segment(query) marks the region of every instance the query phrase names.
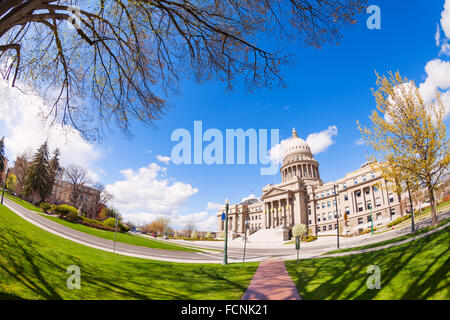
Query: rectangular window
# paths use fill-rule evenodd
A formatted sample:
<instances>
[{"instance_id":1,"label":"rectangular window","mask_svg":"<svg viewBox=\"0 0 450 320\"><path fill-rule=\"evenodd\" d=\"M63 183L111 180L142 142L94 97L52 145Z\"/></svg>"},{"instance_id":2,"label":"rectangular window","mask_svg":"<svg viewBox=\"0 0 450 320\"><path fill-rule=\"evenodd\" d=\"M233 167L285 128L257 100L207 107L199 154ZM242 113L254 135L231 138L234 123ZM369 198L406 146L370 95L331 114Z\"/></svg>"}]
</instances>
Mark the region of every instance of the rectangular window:
<instances>
[{"instance_id":1,"label":"rectangular window","mask_svg":"<svg viewBox=\"0 0 450 320\"><path fill-rule=\"evenodd\" d=\"M326 215L324 212L322 215L323 221L326 221Z\"/></svg>"},{"instance_id":2,"label":"rectangular window","mask_svg":"<svg viewBox=\"0 0 450 320\"><path fill-rule=\"evenodd\" d=\"M378 197L375 199L375 203L376 207L380 207L381 205L381 199L382 198Z\"/></svg>"},{"instance_id":3,"label":"rectangular window","mask_svg":"<svg viewBox=\"0 0 450 320\"><path fill-rule=\"evenodd\" d=\"M363 218L358 218L358 224L363 224Z\"/></svg>"},{"instance_id":4,"label":"rectangular window","mask_svg":"<svg viewBox=\"0 0 450 320\"><path fill-rule=\"evenodd\" d=\"M372 206L371 201L368 201L367 204L367 209L370 210L372 209Z\"/></svg>"},{"instance_id":5,"label":"rectangular window","mask_svg":"<svg viewBox=\"0 0 450 320\"><path fill-rule=\"evenodd\" d=\"M329 230L332 231L333 230L332 225L329 225Z\"/></svg>"},{"instance_id":6,"label":"rectangular window","mask_svg":"<svg viewBox=\"0 0 450 320\"><path fill-rule=\"evenodd\" d=\"M389 198L390 203L392 203L396 200L394 200L394 195L390 195Z\"/></svg>"},{"instance_id":7,"label":"rectangular window","mask_svg":"<svg viewBox=\"0 0 450 320\"><path fill-rule=\"evenodd\" d=\"M372 220L372 219L370 215L368 216L367 217L367 221L369 224Z\"/></svg>"},{"instance_id":8,"label":"rectangular window","mask_svg":"<svg viewBox=\"0 0 450 320\"><path fill-rule=\"evenodd\" d=\"M381 213L377 213L377 221L381 220L382 216Z\"/></svg>"},{"instance_id":9,"label":"rectangular window","mask_svg":"<svg viewBox=\"0 0 450 320\"><path fill-rule=\"evenodd\" d=\"M358 203L358 212L362 212L364 210L363 205L362 203Z\"/></svg>"},{"instance_id":10,"label":"rectangular window","mask_svg":"<svg viewBox=\"0 0 450 320\"><path fill-rule=\"evenodd\" d=\"M354 179L354 183L355 185L358 184L358 180L356 179Z\"/></svg>"},{"instance_id":11,"label":"rectangular window","mask_svg":"<svg viewBox=\"0 0 450 320\"><path fill-rule=\"evenodd\" d=\"M366 195L369 195L370 193L370 189L366 189L365 192Z\"/></svg>"},{"instance_id":12,"label":"rectangular window","mask_svg":"<svg viewBox=\"0 0 450 320\"><path fill-rule=\"evenodd\" d=\"M348 199L348 195L345 195L344 198L345 201L348 201L349 197Z\"/></svg>"},{"instance_id":13,"label":"rectangular window","mask_svg":"<svg viewBox=\"0 0 450 320\"><path fill-rule=\"evenodd\" d=\"M361 191L357 191L356 194L357 197L361 197Z\"/></svg>"},{"instance_id":14,"label":"rectangular window","mask_svg":"<svg viewBox=\"0 0 450 320\"><path fill-rule=\"evenodd\" d=\"M327 226L323 226L323 231L326 231L327 230L326 227Z\"/></svg>"},{"instance_id":15,"label":"rectangular window","mask_svg":"<svg viewBox=\"0 0 450 320\"><path fill-rule=\"evenodd\" d=\"M350 213L349 207L347 207L345 208L345 212L348 216Z\"/></svg>"},{"instance_id":16,"label":"rectangular window","mask_svg":"<svg viewBox=\"0 0 450 320\"><path fill-rule=\"evenodd\" d=\"M327 203L327 207L331 207L331 202L329 200Z\"/></svg>"},{"instance_id":17,"label":"rectangular window","mask_svg":"<svg viewBox=\"0 0 450 320\"><path fill-rule=\"evenodd\" d=\"M365 174L362 178L364 182L366 181L366 177Z\"/></svg>"},{"instance_id":18,"label":"rectangular window","mask_svg":"<svg viewBox=\"0 0 450 320\"><path fill-rule=\"evenodd\" d=\"M321 228L319 227L317 227L317 232L321 232Z\"/></svg>"}]
</instances>

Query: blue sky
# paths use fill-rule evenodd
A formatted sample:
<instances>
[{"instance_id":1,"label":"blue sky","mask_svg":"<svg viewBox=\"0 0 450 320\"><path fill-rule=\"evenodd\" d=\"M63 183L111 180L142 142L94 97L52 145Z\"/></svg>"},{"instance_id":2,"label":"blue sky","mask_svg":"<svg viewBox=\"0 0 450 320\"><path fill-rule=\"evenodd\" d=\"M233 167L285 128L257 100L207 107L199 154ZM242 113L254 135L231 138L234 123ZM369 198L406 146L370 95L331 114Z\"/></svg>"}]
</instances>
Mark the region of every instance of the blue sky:
<instances>
[{"instance_id":1,"label":"blue sky","mask_svg":"<svg viewBox=\"0 0 450 320\"><path fill-rule=\"evenodd\" d=\"M337 134L331 137L334 143L315 156L320 164L320 173L324 182L342 177L345 173L357 169L365 160L366 147L355 144L360 137L356 124L357 119L367 124L369 115L375 106L371 90L375 85L376 78L373 71L383 74L391 70L397 71L420 84L428 80L429 87L439 87L445 93L450 87L448 78L442 79L426 73L425 66L431 61L448 62L449 58L441 47L447 43L446 24L440 25L441 15L444 9L444 0L429 1L413 0L409 1L368 1L381 7L381 30L369 30L366 25L368 14L360 14L357 25L342 30L343 37L338 45L326 45L321 49L310 48L302 43L288 44L285 51L294 55L296 63L291 67L283 67L281 74L288 88L275 87L248 92L238 84L233 92L226 91L223 83L197 83L189 79L182 81L180 87L182 94L170 96L168 100L173 107L153 128L144 127L138 123L133 123L134 139L128 140L118 133L108 133L101 145L87 142L80 152L91 153L91 159L81 159L84 155L80 155L80 162L89 168L95 178L118 193L115 203L127 217L135 216L139 220L151 219L162 214L171 216L175 225L181 226L189 219L196 221L200 228L215 229L213 204L223 203L226 197L232 202L237 202L253 193L258 197L265 185L280 182L280 176L260 176L259 165L177 165L158 161L156 155L169 156L175 143L170 140L172 132L179 127L193 131L194 120L202 120L204 129L217 128L225 134L225 129L248 128L280 129L281 139L287 139L295 126L300 137L306 139L310 134L324 131L334 125L337 129ZM0 121L7 124L0 127L0 134L11 135L13 129L4 112L0 111ZM129 194L130 198L138 197L136 206L124 205L121 193L134 187L138 189ZM144 177L154 182L142 186L132 182L139 178ZM11 137L9 155L15 155L20 148L13 147ZM437 25L440 29L440 41L436 41ZM143 201L149 191L153 201ZM77 156L72 161L78 163ZM206 207L211 202L209 211Z\"/></svg>"}]
</instances>

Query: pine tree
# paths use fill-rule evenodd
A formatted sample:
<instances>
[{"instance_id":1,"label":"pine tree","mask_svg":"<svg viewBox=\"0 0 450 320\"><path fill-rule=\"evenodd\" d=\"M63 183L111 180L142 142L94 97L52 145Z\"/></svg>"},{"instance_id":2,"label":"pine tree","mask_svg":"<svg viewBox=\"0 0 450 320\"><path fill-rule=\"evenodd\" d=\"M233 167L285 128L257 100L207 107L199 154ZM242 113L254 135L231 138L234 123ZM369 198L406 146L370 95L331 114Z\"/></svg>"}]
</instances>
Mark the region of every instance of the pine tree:
<instances>
[{"instance_id":1,"label":"pine tree","mask_svg":"<svg viewBox=\"0 0 450 320\"><path fill-rule=\"evenodd\" d=\"M28 169L26 178L24 184L24 191L27 196L32 197L37 196L40 202L43 202L47 198L51 191L52 186L49 185L49 178L50 174L49 165L49 157L48 146L47 142L44 142L35 154L31 163Z\"/></svg>"},{"instance_id":2,"label":"pine tree","mask_svg":"<svg viewBox=\"0 0 450 320\"><path fill-rule=\"evenodd\" d=\"M57 177L61 170L60 163L59 165L59 160L60 152L58 148L53 152L53 156L49 163L49 178L48 182L50 190L52 189Z\"/></svg>"},{"instance_id":3,"label":"pine tree","mask_svg":"<svg viewBox=\"0 0 450 320\"><path fill-rule=\"evenodd\" d=\"M0 138L0 178L1 178L5 169L5 165L6 159L4 147L4 136L1 140Z\"/></svg>"}]
</instances>

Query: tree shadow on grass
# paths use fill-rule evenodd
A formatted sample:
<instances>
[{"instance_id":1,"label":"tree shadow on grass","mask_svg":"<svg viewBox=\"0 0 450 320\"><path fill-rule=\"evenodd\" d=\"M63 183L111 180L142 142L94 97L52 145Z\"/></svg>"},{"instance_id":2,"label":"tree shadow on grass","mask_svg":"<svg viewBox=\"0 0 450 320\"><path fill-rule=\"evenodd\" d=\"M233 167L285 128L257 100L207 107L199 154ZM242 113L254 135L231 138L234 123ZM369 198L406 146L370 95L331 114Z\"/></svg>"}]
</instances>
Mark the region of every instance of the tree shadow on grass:
<instances>
[{"instance_id":1,"label":"tree shadow on grass","mask_svg":"<svg viewBox=\"0 0 450 320\"><path fill-rule=\"evenodd\" d=\"M375 299L380 292L379 290L371 290L367 288L366 281L371 274L367 274L367 266L372 265L378 265L382 273L381 282L383 294L395 294L395 284L391 283L406 268L411 268L412 260L424 250L431 250L433 246L427 246L440 235L436 234L428 237L422 241L414 241L409 244L379 251L337 258L315 259L302 261L300 269L292 262L288 263L289 269L296 279L296 285L301 296L306 299ZM448 255L448 249L443 252L437 255L432 263L415 279L410 279L412 283L404 283L411 289L402 295L394 298L399 299L424 299L433 295L438 288L439 283L449 271L449 259L425 281L419 287L418 283L427 274L434 263ZM325 276L330 280L323 282L321 278ZM314 281L318 281L319 285L314 288Z\"/></svg>"}]
</instances>

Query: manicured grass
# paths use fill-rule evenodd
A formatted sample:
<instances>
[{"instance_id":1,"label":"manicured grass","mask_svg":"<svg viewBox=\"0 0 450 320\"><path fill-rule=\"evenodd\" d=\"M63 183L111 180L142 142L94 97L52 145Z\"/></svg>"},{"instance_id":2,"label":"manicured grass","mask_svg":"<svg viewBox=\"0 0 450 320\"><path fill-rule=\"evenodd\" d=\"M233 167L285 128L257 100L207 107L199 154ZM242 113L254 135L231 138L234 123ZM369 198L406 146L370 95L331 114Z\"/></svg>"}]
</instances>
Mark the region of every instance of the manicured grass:
<instances>
[{"instance_id":1,"label":"manicured grass","mask_svg":"<svg viewBox=\"0 0 450 320\"><path fill-rule=\"evenodd\" d=\"M360 299L381 299L396 300L437 299L450 300L450 227L428 236L399 246L373 252L343 257L305 260L297 264L295 261L286 262L286 267L298 290L303 299L321 299L337 300ZM381 271L381 290L369 290L366 285L368 278L374 273L368 274L367 270L370 265L377 265Z\"/></svg>"},{"instance_id":2,"label":"manicured grass","mask_svg":"<svg viewBox=\"0 0 450 320\"><path fill-rule=\"evenodd\" d=\"M437 226L429 226L421 229L415 232L391 239L375 243L363 246L342 249L340 250L336 250L325 253L324 255L341 253L348 252L363 250L386 245L393 243L399 242L416 236L427 232L435 229L450 222L450 217L439 222Z\"/></svg>"},{"instance_id":3,"label":"manicured grass","mask_svg":"<svg viewBox=\"0 0 450 320\"><path fill-rule=\"evenodd\" d=\"M59 218L47 215L40 209L27 202L5 192L8 198L27 209L40 212L41 216L65 226L98 237L109 240L114 240L114 232L102 230L79 224L72 223ZM117 233L117 237L116 241L128 244L158 249L182 251L201 252L201 251L194 248L167 243L129 234Z\"/></svg>"},{"instance_id":4,"label":"manicured grass","mask_svg":"<svg viewBox=\"0 0 450 320\"><path fill-rule=\"evenodd\" d=\"M168 243L126 233L122 233L118 232L116 236L116 241L128 244L145 247L158 249L182 251L201 252L200 250ZM65 226L76 230L82 232L101 238L114 241L115 233L107 230L102 230L79 224L72 223L57 217L41 214L41 216L60 224Z\"/></svg>"},{"instance_id":5,"label":"manicured grass","mask_svg":"<svg viewBox=\"0 0 450 320\"><path fill-rule=\"evenodd\" d=\"M226 266L210 264L204 265L159 262L117 255L81 245L59 237L43 230L22 219L3 206L0 206L0 299L165 299L169 300L176 299L241 299L258 265L257 263L237 264ZM81 289L69 290L66 285L68 277L67 268L72 265L80 266L81 274Z\"/></svg>"},{"instance_id":6,"label":"manicured grass","mask_svg":"<svg viewBox=\"0 0 450 320\"><path fill-rule=\"evenodd\" d=\"M43 213L42 209L39 208L26 201L23 200L10 194L5 191L4 195L9 199L22 206L28 209L28 210L35 211L42 213Z\"/></svg>"}]
</instances>

